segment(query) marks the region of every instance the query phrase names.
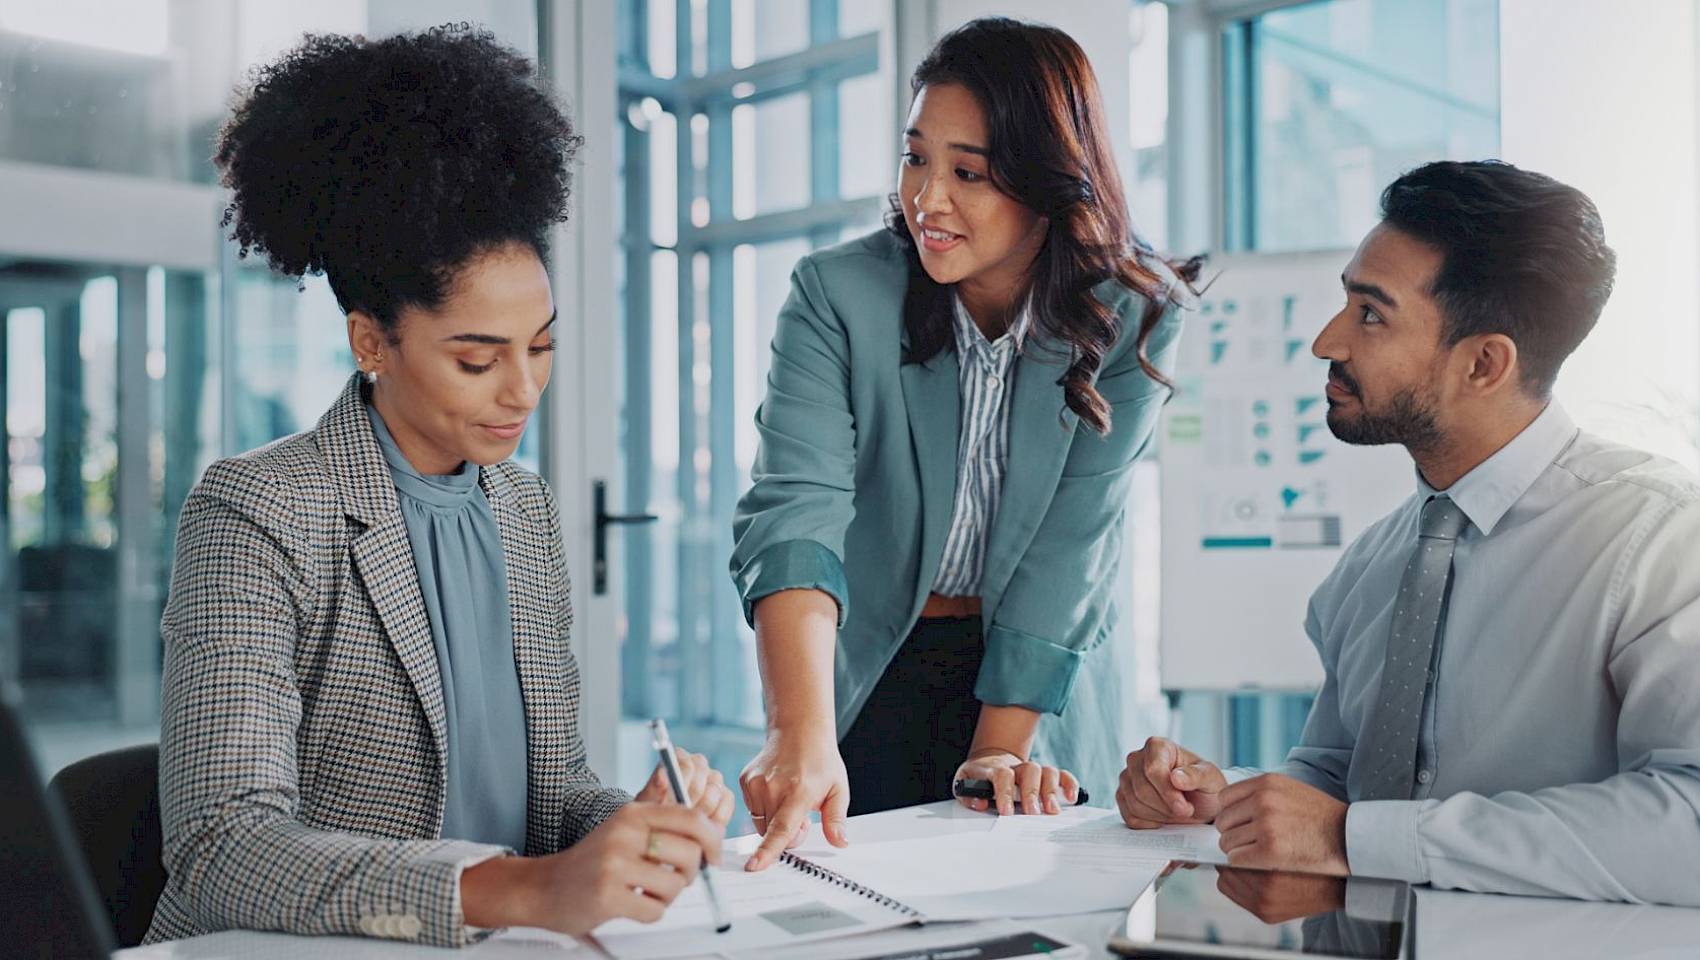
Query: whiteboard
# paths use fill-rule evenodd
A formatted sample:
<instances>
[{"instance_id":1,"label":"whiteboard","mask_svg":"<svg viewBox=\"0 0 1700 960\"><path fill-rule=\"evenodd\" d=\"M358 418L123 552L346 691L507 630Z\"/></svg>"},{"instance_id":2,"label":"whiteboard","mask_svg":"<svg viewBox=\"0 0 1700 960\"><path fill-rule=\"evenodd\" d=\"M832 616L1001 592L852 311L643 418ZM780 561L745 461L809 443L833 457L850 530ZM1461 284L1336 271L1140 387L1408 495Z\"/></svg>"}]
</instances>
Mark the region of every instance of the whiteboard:
<instances>
[{"instance_id":1,"label":"whiteboard","mask_svg":"<svg viewBox=\"0 0 1700 960\"><path fill-rule=\"evenodd\" d=\"M1358 447L1336 441L1326 424L1326 362L1311 355L1311 342L1345 303L1339 277L1351 251L1316 253L1212 257L1204 277L1213 280L1184 331L1176 371L1177 394L1167 406L1160 426L1161 558L1160 672L1165 690L1314 690L1323 680L1320 662L1303 629L1309 596L1356 536L1415 491L1415 469L1403 446Z\"/></svg>"}]
</instances>

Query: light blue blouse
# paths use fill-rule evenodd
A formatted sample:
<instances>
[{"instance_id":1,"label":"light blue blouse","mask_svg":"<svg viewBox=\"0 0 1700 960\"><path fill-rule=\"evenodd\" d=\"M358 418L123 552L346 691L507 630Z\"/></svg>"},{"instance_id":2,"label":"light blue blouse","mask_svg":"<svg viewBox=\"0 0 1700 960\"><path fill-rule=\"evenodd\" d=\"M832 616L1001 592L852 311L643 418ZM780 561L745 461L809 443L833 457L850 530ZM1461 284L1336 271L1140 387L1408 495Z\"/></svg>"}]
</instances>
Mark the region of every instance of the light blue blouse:
<instances>
[{"instance_id":1,"label":"light blue blouse","mask_svg":"<svg viewBox=\"0 0 1700 960\"><path fill-rule=\"evenodd\" d=\"M446 797L441 835L445 838L504 845L522 853L526 846L527 742L524 709L514 655L504 559L496 520L479 482L479 469L465 462L454 475L423 476L406 460L374 407L367 405L368 415L395 483L437 654L446 715Z\"/></svg>"}]
</instances>

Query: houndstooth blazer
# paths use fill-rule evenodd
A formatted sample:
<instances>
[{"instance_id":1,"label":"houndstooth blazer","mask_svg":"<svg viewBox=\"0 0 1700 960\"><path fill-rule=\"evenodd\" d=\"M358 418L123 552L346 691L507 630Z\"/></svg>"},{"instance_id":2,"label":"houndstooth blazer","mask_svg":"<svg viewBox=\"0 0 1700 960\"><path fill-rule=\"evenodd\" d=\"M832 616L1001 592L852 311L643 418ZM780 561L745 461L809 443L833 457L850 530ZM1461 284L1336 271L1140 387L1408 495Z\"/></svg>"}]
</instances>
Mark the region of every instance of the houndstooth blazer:
<instances>
[{"instance_id":1,"label":"houndstooth blazer","mask_svg":"<svg viewBox=\"0 0 1700 960\"><path fill-rule=\"evenodd\" d=\"M445 799L445 712L438 664L408 539L390 475L365 412L357 375L314 429L210 466L182 510L170 595L161 624L165 649L160 782L167 882L147 939L151 942L234 928L392 937L448 947L469 942L458 893L462 868L503 852L503 848L439 838ZM527 855L556 852L586 835L630 798L603 786L588 768L577 726L579 675L568 643L571 609L556 504L542 480L509 462L482 469L479 480L496 517L506 562L514 649L528 729Z\"/></svg>"}]
</instances>

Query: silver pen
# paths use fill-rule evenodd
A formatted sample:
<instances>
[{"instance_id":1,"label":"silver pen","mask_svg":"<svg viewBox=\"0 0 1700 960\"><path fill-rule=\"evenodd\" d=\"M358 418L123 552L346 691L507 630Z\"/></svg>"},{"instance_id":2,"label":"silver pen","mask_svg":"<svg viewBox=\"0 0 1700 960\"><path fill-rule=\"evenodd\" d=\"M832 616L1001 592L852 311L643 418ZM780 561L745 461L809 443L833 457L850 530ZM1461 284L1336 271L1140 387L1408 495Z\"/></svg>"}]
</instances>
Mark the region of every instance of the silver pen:
<instances>
[{"instance_id":1,"label":"silver pen","mask_svg":"<svg viewBox=\"0 0 1700 960\"><path fill-rule=\"evenodd\" d=\"M694 801L687 795L664 719L657 718L651 721L652 741L658 753L676 801L688 810ZM726 915L711 880L710 867L705 853L702 859L699 875L705 887L716 933L725 933L731 929L731 921Z\"/></svg>"}]
</instances>

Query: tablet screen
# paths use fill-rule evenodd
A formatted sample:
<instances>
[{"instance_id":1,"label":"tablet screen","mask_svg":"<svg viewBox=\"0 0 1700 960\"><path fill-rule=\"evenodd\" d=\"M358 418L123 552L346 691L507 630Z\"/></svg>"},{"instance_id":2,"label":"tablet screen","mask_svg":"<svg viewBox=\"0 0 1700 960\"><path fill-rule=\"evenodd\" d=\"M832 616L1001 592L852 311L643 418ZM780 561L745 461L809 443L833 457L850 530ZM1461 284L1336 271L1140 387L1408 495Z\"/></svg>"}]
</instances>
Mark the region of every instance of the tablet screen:
<instances>
[{"instance_id":1,"label":"tablet screen","mask_svg":"<svg viewBox=\"0 0 1700 960\"><path fill-rule=\"evenodd\" d=\"M1136 956L1331 957L1364 960L1398 960L1403 954L1410 890L1406 883L1363 878L1337 878L1285 872L1178 863L1130 908L1125 946Z\"/></svg>"}]
</instances>

